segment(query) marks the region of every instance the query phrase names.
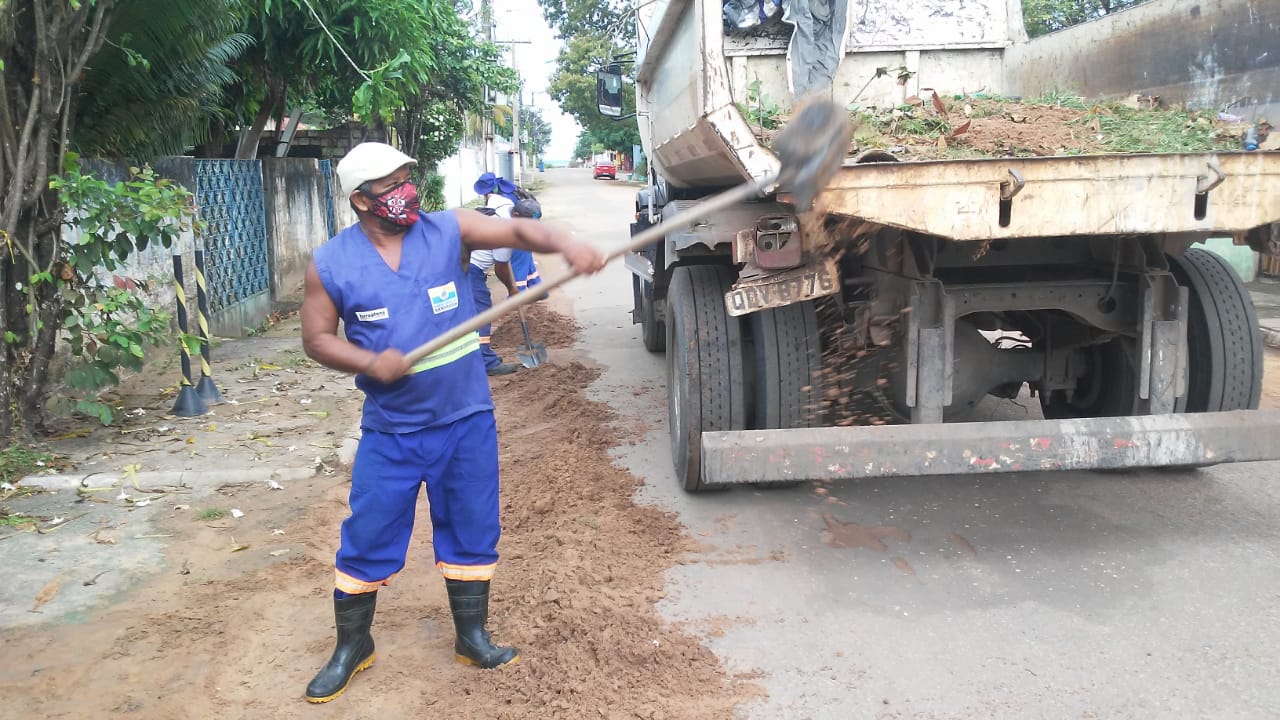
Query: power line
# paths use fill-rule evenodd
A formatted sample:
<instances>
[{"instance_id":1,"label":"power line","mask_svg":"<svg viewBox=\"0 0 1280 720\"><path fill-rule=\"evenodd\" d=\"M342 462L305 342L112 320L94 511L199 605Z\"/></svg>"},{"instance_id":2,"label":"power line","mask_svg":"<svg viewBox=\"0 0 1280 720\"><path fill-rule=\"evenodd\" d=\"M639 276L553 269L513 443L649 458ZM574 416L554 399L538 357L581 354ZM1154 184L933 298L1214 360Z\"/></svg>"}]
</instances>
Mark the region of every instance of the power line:
<instances>
[{"instance_id":1,"label":"power line","mask_svg":"<svg viewBox=\"0 0 1280 720\"><path fill-rule=\"evenodd\" d=\"M351 65L365 80L370 82L373 80L368 73L357 65L343 47L337 40L311 4L310 0L303 0L303 2L309 9L313 17L327 36L344 57Z\"/></svg>"}]
</instances>

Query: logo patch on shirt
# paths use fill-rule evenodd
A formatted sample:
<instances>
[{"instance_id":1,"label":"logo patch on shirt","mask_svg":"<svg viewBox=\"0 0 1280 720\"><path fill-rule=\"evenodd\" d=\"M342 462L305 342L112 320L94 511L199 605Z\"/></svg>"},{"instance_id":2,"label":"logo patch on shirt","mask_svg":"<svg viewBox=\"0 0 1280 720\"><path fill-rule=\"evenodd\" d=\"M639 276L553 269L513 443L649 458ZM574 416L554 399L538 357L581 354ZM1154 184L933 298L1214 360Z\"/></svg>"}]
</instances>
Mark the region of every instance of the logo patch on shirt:
<instances>
[{"instance_id":1,"label":"logo patch on shirt","mask_svg":"<svg viewBox=\"0 0 1280 720\"><path fill-rule=\"evenodd\" d=\"M451 281L445 285L440 286L428 289L428 294L432 305L433 313L438 314L458 308L459 301L455 283Z\"/></svg>"},{"instance_id":2,"label":"logo patch on shirt","mask_svg":"<svg viewBox=\"0 0 1280 720\"><path fill-rule=\"evenodd\" d=\"M356 316L359 321L368 322L388 319L389 315L388 309L386 307L367 311L357 311Z\"/></svg>"}]
</instances>

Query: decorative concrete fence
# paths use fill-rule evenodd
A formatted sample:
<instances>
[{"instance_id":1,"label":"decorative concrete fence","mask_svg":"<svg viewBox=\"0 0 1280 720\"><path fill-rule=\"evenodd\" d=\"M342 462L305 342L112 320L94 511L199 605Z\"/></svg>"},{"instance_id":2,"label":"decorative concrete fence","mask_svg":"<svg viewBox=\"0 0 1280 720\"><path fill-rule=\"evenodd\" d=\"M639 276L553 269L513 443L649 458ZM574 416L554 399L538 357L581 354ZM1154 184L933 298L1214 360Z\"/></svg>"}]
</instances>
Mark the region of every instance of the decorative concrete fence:
<instances>
[{"instance_id":1,"label":"decorative concrete fence","mask_svg":"<svg viewBox=\"0 0 1280 720\"><path fill-rule=\"evenodd\" d=\"M260 325L270 312L273 303L293 293L301 285L312 250L356 219L341 195L329 160L274 158L255 160L199 159L170 158L156 164L157 173L179 182L194 193L200 216L207 224L207 229L193 237L184 237L178 250L186 267L193 267L193 253L198 244L205 249L211 332L220 336L240 336ZM118 274L142 278L160 278L159 300L171 307L173 303L171 251L155 244L132 258ZM88 161L87 168L97 176L109 180L124 180L128 172L126 162ZM195 297L195 287L183 287L189 297ZM187 286L194 282L192 273L187 273Z\"/></svg>"}]
</instances>

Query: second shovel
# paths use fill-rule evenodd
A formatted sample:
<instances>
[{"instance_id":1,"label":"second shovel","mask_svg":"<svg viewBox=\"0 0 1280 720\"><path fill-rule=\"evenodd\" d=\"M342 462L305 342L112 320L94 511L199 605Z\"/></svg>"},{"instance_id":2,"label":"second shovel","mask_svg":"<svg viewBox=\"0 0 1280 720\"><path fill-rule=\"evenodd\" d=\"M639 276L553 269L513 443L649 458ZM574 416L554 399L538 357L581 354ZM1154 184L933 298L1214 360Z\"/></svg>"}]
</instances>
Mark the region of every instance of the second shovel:
<instances>
[{"instance_id":1,"label":"second shovel","mask_svg":"<svg viewBox=\"0 0 1280 720\"><path fill-rule=\"evenodd\" d=\"M522 366L526 368L534 368L539 366L547 360L547 349L543 343L534 343L531 338L529 329L523 305L519 310L519 316L525 343L517 348L517 357Z\"/></svg>"}]
</instances>

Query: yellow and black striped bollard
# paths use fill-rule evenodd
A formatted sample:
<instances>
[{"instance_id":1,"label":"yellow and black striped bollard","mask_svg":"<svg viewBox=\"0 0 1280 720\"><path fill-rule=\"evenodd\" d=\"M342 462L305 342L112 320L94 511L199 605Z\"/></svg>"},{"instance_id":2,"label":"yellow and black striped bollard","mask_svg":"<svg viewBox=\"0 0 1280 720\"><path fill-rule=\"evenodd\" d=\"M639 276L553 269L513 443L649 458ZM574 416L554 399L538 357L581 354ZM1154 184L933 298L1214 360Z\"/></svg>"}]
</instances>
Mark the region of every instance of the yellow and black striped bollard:
<instances>
[{"instance_id":1,"label":"yellow and black striped bollard","mask_svg":"<svg viewBox=\"0 0 1280 720\"><path fill-rule=\"evenodd\" d=\"M201 343L201 378L196 386L196 393L208 404L218 404L225 401L212 378L210 359L211 340L208 322L209 311L208 306L204 250L198 246L194 253L197 290L197 321Z\"/></svg>"},{"instance_id":2,"label":"yellow and black striped bollard","mask_svg":"<svg viewBox=\"0 0 1280 720\"><path fill-rule=\"evenodd\" d=\"M187 303L184 290L182 260L180 252L174 251L173 260L178 325L182 335L181 350L182 380L172 413L179 417L194 417L208 413L209 409L194 387L191 380L192 376L190 349L185 341L188 335L188 326Z\"/></svg>"}]
</instances>

